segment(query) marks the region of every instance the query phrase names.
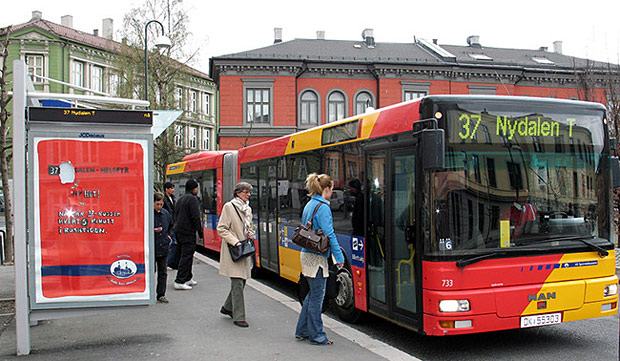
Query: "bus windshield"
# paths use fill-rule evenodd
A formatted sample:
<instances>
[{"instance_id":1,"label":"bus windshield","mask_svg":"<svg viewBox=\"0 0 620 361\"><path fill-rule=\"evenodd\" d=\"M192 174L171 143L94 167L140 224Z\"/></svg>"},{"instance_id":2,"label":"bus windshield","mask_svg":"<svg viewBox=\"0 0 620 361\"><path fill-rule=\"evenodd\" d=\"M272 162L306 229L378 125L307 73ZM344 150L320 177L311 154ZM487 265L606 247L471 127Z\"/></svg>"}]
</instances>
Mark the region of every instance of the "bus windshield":
<instances>
[{"instance_id":1,"label":"bus windshield","mask_svg":"<svg viewBox=\"0 0 620 361\"><path fill-rule=\"evenodd\" d=\"M552 107L540 105L523 106L477 102L479 103L453 105L443 111L447 125L446 169L431 174L431 210L432 229L426 249L428 254L456 256L484 252L513 249L573 247L580 244L576 239L609 238L608 196L609 192L608 157L604 152L605 132L603 120L604 111L567 105Z\"/></svg>"}]
</instances>

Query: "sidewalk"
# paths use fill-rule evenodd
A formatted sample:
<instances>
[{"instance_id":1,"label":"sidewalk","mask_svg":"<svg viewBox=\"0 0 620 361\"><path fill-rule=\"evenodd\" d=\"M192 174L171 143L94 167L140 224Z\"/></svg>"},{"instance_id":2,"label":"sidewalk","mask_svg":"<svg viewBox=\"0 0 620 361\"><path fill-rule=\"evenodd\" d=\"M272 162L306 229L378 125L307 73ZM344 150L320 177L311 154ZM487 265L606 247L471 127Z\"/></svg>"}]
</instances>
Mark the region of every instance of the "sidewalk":
<instances>
[{"instance_id":1,"label":"sidewalk","mask_svg":"<svg viewBox=\"0 0 620 361\"><path fill-rule=\"evenodd\" d=\"M229 280L217 274L217 268L195 259L194 276L199 283L192 291L176 291L171 287L175 271L169 271L167 297L171 303L146 307L105 312L95 316L69 318L42 322L37 326L31 328L31 355L24 358L16 358L15 321L0 336L0 360L138 360L151 360L155 359L180 361L189 360L274 360L299 361L334 360L343 361L386 360L380 356L327 328L326 332L335 344L331 346L315 346L303 341L296 341L293 336L298 313L293 310L296 306L287 307L286 302L295 302L282 295L276 301L263 293L274 292L258 282L251 281L245 290L247 320L251 327L244 329L234 326L230 318L220 314L219 309L229 290ZM0 267L0 295L13 293L13 281L7 282L9 270ZM331 320L327 320L333 329L348 328Z\"/></svg>"}]
</instances>

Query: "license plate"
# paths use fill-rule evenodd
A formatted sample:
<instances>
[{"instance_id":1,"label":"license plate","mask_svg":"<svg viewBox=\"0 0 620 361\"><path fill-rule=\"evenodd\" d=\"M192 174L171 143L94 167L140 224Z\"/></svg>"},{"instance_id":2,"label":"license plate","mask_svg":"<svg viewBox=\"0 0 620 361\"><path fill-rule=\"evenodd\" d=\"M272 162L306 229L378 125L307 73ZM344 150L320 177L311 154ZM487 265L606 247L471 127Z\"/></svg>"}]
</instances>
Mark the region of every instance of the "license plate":
<instances>
[{"instance_id":1,"label":"license plate","mask_svg":"<svg viewBox=\"0 0 620 361\"><path fill-rule=\"evenodd\" d=\"M521 328L525 328L539 326L555 324L561 323L561 313L552 313L550 314L544 314L540 315L528 316L521 317Z\"/></svg>"}]
</instances>

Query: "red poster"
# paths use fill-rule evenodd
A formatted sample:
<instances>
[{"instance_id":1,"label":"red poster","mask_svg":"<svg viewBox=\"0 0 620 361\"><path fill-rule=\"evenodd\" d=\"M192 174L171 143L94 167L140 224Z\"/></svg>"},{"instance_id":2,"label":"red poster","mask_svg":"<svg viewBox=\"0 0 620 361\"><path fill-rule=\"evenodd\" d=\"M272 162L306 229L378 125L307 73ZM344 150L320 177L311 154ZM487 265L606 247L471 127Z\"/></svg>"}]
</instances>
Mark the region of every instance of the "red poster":
<instances>
[{"instance_id":1,"label":"red poster","mask_svg":"<svg viewBox=\"0 0 620 361\"><path fill-rule=\"evenodd\" d=\"M35 283L37 303L118 300L140 300L149 298L149 290L147 286L148 262L148 239L147 226L150 207L145 208L147 196L145 163L147 148L147 141L36 138L35 143L34 201L35 235Z\"/></svg>"}]
</instances>

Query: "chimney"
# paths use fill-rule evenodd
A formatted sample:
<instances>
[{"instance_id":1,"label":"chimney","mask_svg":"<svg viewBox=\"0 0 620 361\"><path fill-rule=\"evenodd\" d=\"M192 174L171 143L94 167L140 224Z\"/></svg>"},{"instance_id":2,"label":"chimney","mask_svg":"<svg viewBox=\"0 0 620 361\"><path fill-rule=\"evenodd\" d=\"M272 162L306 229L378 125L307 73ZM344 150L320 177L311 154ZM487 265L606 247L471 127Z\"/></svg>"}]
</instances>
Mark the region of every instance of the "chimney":
<instances>
[{"instance_id":1,"label":"chimney","mask_svg":"<svg viewBox=\"0 0 620 361\"><path fill-rule=\"evenodd\" d=\"M73 19L72 15L65 15L61 17L61 25L66 27L73 28Z\"/></svg>"},{"instance_id":2,"label":"chimney","mask_svg":"<svg viewBox=\"0 0 620 361\"><path fill-rule=\"evenodd\" d=\"M99 31L98 29L93 29L93 35L96 36L100 36L98 35Z\"/></svg>"},{"instance_id":3,"label":"chimney","mask_svg":"<svg viewBox=\"0 0 620 361\"><path fill-rule=\"evenodd\" d=\"M102 36L107 39L113 40L113 19L111 18L106 18L102 20Z\"/></svg>"},{"instance_id":4,"label":"chimney","mask_svg":"<svg viewBox=\"0 0 620 361\"><path fill-rule=\"evenodd\" d=\"M480 39L481 38L477 35L472 35L467 37L467 42L468 46L472 47L481 48Z\"/></svg>"},{"instance_id":5,"label":"chimney","mask_svg":"<svg viewBox=\"0 0 620 361\"><path fill-rule=\"evenodd\" d=\"M367 46L367 47L372 48L376 47L375 46L374 36L374 32L372 28L365 28L362 33L362 37L364 40Z\"/></svg>"},{"instance_id":6,"label":"chimney","mask_svg":"<svg viewBox=\"0 0 620 361\"><path fill-rule=\"evenodd\" d=\"M316 36L317 40L325 40L325 31L319 30L320 31L316 31Z\"/></svg>"},{"instance_id":7,"label":"chimney","mask_svg":"<svg viewBox=\"0 0 620 361\"><path fill-rule=\"evenodd\" d=\"M38 10L34 10L33 12L32 10L32 17L31 21L36 20L41 20L42 18L42 12Z\"/></svg>"},{"instance_id":8,"label":"chimney","mask_svg":"<svg viewBox=\"0 0 620 361\"><path fill-rule=\"evenodd\" d=\"M438 43L438 39L434 38L436 39L432 39L433 44L437 45Z\"/></svg>"},{"instance_id":9,"label":"chimney","mask_svg":"<svg viewBox=\"0 0 620 361\"><path fill-rule=\"evenodd\" d=\"M539 51L547 52L548 51L548 47L544 46L541 46L539 49Z\"/></svg>"},{"instance_id":10,"label":"chimney","mask_svg":"<svg viewBox=\"0 0 620 361\"><path fill-rule=\"evenodd\" d=\"M554 41L553 44L554 49L554 53L562 54L562 46L563 42L561 41Z\"/></svg>"},{"instance_id":11,"label":"chimney","mask_svg":"<svg viewBox=\"0 0 620 361\"><path fill-rule=\"evenodd\" d=\"M275 28L274 29L274 44L281 43L282 41L282 29L283 28L277 27Z\"/></svg>"}]
</instances>

